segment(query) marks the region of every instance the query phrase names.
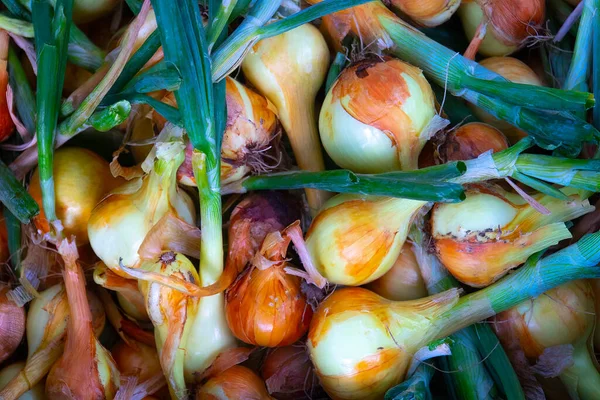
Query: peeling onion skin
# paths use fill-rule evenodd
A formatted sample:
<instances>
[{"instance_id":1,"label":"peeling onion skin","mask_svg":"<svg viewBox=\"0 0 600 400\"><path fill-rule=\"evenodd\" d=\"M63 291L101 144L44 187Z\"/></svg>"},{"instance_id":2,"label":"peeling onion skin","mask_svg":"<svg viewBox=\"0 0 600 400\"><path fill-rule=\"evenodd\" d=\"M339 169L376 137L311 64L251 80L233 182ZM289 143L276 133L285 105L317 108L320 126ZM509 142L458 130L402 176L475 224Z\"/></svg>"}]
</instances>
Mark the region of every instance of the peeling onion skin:
<instances>
[{"instance_id":1,"label":"peeling onion skin","mask_svg":"<svg viewBox=\"0 0 600 400\"><path fill-rule=\"evenodd\" d=\"M449 20L459 8L462 0L391 0L392 8L396 9L403 14L407 16L418 24L427 27L435 27L440 25Z\"/></svg>"},{"instance_id":2,"label":"peeling onion skin","mask_svg":"<svg viewBox=\"0 0 600 400\"><path fill-rule=\"evenodd\" d=\"M475 159L480 155L490 150L494 153L507 149L509 145L507 139L501 131L488 124L475 122L460 126L458 129L447 134L442 145L439 150L440 155L444 161L455 161Z\"/></svg>"},{"instance_id":3,"label":"peeling onion skin","mask_svg":"<svg viewBox=\"0 0 600 400\"><path fill-rule=\"evenodd\" d=\"M292 398L298 400L313 398L319 388L307 350L303 343L295 345L274 348L267 355L263 363L261 370L261 376L265 381L267 389L274 398L284 400Z\"/></svg>"},{"instance_id":4,"label":"peeling onion skin","mask_svg":"<svg viewBox=\"0 0 600 400\"><path fill-rule=\"evenodd\" d=\"M21 342L25 332L25 309L20 307L6 296L10 289L8 286L0 285L0 363L4 362L6 359L12 355Z\"/></svg>"},{"instance_id":5,"label":"peeling onion skin","mask_svg":"<svg viewBox=\"0 0 600 400\"><path fill-rule=\"evenodd\" d=\"M237 365L228 369L217 376L207 381L196 393L196 400L270 400L274 399L267 392L264 382L251 369Z\"/></svg>"},{"instance_id":6,"label":"peeling onion skin","mask_svg":"<svg viewBox=\"0 0 600 400\"><path fill-rule=\"evenodd\" d=\"M4 388L8 382L16 376L25 366L25 362L21 361L8 365L4 366L0 371L0 390ZM21 395L18 399L21 400L47 400L44 391L44 386L42 383L38 383L32 388L28 391Z\"/></svg>"},{"instance_id":7,"label":"peeling onion skin","mask_svg":"<svg viewBox=\"0 0 600 400\"><path fill-rule=\"evenodd\" d=\"M399 170L412 170L417 168L419 154L428 139L425 129L436 114L433 91L420 69L396 59L386 58L383 62L379 59L361 61L343 71L327 95L320 113L319 124L321 140L326 151L338 166L360 173L378 173Z\"/></svg>"}]
</instances>

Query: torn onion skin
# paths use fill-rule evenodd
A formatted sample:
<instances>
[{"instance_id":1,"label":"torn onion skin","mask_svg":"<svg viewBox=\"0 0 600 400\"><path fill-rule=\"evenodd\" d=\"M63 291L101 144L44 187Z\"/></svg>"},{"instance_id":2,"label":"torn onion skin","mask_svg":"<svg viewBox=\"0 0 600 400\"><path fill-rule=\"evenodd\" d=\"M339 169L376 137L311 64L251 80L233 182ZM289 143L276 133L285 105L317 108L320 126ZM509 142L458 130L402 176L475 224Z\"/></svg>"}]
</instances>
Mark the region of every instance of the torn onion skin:
<instances>
[{"instance_id":1,"label":"torn onion skin","mask_svg":"<svg viewBox=\"0 0 600 400\"><path fill-rule=\"evenodd\" d=\"M423 26L430 27L438 26L449 20L459 8L462 0L391 0L391 4L392 8L407 16L418 24Z\"/></svg>"},{"instance_id":2,"label":"torn onion skin","mask_svg":"<svg viewBox=\"0 0 600 400\"><path fill-rule=\"evenodd\" d=\"M509 146L507 139L501 131L490 125L483 123L476 122L463 125L453 131L448 133L444 139L444 143L440 147L438 151L443 160L448 161L455 161L475 159L482 154L490 150L494 153L507 149Z\"/></svg>"},{"instance_id":3,"label":"torn onion skin","mask_svg":"<svg viewBox=\"0 0 600 400\"><path fill-rule=\"evenodd\" d=\"M307 350L304 344L300 344L275 348L269 351L265 359L261 368L261 375L264 380L268 391L274 398L282 400L294 398L298 400L314 398L320 388L313 370Z\"/></svg>"},{"instance_id":4,"label":"torn onion skin","mask_svg":"<svg viewBox=\"0 0 600 400\"><path fill-rule=\"evenodd\" d=\"M360 173L378 173L399 170L413 170L418 168L418 157L426 142L434 132L429 132L427 127L436 115L433 91L419 68L396 59L388 58L378 59L362 60L343 71L325 98L319 119L319 127L321 140L326 151L337 165Z\"/></svg>"},{"instance_id":5,"label":"torn onion skin","mask_svg":"<svg viewBox=\"0 0 600 400\"><path fill-rule=\"evenodd\" d=\"M61 221L65 237L75 236L78 247L88 243L88 221L95 206L113 189L123 181L111 175L108 162L90 150L79 148L71 147L58 149L55 153L53 166L55 188L56 210L57 218ZM30 181L29 192L40 207L40 214L34 218L35 227L43 234L48 233L51 228L45 215L42 204L42 193L39 178L39 171L36 169Z\"/></svg>"},{"instance_id":6,"label":"torn onion skin","mask_svg":"<svg viewBox=\"0 0 600 400\"><path fill-rule=\"evenodd\" d=\"M571 195L568 201L559 200L550 196L539 194L531 196L550 211L551 215L543 215L526 202L523 198L513 193L507 192L496 186L479 186L466 192L467 198L459 206L438 204L433 208L431 222L432 228L431 232L439 258L453 276L462 282L473 287L485 287L494 282L525 261L529 256L572 236L564 223L592 211L593 207L576 192L562 189Z\"/></svg>"},{"instance_id":7,"label":"torn onion skin","mask_svg":"<svg viewBox=\"0 0 600 400\"><path fill-rule=\"evenodd\" d=\"M25 332L25 309L20 307L7 297L10 287L0 284L0 363L4 362L6 359L12 355L21 342Z\"/></svg>"},{"instance_id":8,"label":"torn onion skin","mask_svg":"<svg viewBox=\"0 0 600 400\"><path fill-rule=\"evenodd\" d=\"M237 365L230 368L206 382L196 393L196 400L271 400L273 399L266 390L265 384L260 377L248 368Z\"/></svg>"}]
</instances>

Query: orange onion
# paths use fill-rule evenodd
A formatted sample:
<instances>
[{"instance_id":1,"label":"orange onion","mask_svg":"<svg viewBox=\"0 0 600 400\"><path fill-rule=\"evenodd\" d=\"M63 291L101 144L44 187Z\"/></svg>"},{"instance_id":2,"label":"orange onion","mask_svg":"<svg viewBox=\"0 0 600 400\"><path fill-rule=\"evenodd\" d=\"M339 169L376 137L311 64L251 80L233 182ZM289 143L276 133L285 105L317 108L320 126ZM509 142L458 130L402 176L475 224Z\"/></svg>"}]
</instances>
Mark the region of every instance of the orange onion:
<instances>
[{"instance_id":1,"label":"orange onion","mask_svg":"<svg viewBox=\"0 0 600 400\"><path fill-rule=\"evenodd\" d=\"M410 300L422 298L428 296L428 292L422 277L417 259L413 251L413 246L407 243L402 246L402 251L394 264L388 272L378 279L368 284L366 287L381 296L390 300Z\"/></svg>"},{"instance_id":2,"label":"orange onion","mask_svg":"<svg viewBox=\"0 0 600 400\"><path fill-rule=\"evenodd\" d=\"M125 376L136 376L139 382L145 381L162 372L161 367L156 348L147 345L136 341L130 340L131 345L122 341L118 342L111 350L112 356L121 374Z\"/></svg>"},{"instance_id":3,"label":"orange onion","mask_svg":"<svg viewBox=\"0 0 600 400\"><path fill-rule=\"evenodd\" d=\"M480 155L490 150L497 152L507 149L509 145L507 140L503 133L489 124L475 122L460 126L459 128L451 132L444 138L444 142L438 149L440 155L444 161L449 161L468 160L476 158Z\"/></svg>"},{"instance_id":4,"label":"orange onion","mask_svg":"<svg viewBox=\"0 0 600 400\"><path fill-rule=\"evenodd\" d=\"M465 201L455 204L438 204L433 208L431 221L433 238L436 250L442 262L454 277L464 283L474 287L484 287L494 282L525 261L529 256L572 236L564 223L594 210L588 201L575 191L563 189L564 194L570 195L569 200L560 200L550 196L540 194L532 196L536 201L548 210L551 214L542 214L518 195L504 190L498 187L478 187L466 192L467 197Z\"/></svg>"},{"instance_id":5,"label":"orange onion","mask_svg":"<svg viewBox=\"0 0 600 400\"><path fill-rule=\"evenodd\" d=\"M391 6L420 25L430 27L434 27L442 24L451 18L453 14L457 11L461 3L461 0L391 0Z\"/></svg>"},{"instance_id":6,"label":"orange onion","mask_svg":"<svg viewBox=\"0 0 600 400\"><path fill-rule=\"evenodd\" d=\"M510 54L520 48L529 37L538 35L545 20L545 0L463 0L459 9L458 13L462 21L465 32L469 39L475 38L476 43L472 52L473 56L477 51L485 56L501 56ZM481 41L479 34L486 32Z\"/></svg>"},{"instance_id":7,"label":"orange onion","mask_svg":"<svg viewBox=\"0 0 600 400\"><path fill-rule=\"evenodd\" d=\"M307 331L312 315L312 309L307 303L306 298L300 289L301 279L286 272L286 268L294 268L286 259L287 250L291 240L288 236L277 231L267 234L262 244L260 252L254 259L252 264L226 292L226 302L225 309L228 326L237 338L247 343L259 346L272 347L289 345L300 339Z\"/></svg>"},{"instance_id":8,"label":"orange onion","mask_svg":"<svg viewBox=\"0 0 600 400\"><path fill-rule=\"evenodd\" d=\"M108 162L90 150L79 148L61 148L54 153L54 174L56 209L56 213L64 228L63 233L66 237L75 236L77 245L89 243L87 227L92 211L102 198L120 182L111 175ZM42 204L42 195L39 178L39 172L37 168L30 181L29 192L40 207L40 214L33 219L37 228L41 233L48 233L50 229L49 223L45 215Z\"/></svg>"},{"instance_id":9,"label":"orange onion","mask_svg":"<svg viewBox=\"0 0 600 400\"><path fill-rule=\"evenodd\" d=\"M230 368L206 382L196 393L196 400L268 400L273 399L266 390L265 383L251 369L237 365Z\"/></svg>"},{"instance_id":10,"label":"orange onion","mask_svg":"<svg viewBox=\"0 0 600 400\"><path fill-rule=\"evenodd\" d=\"M306 349L304 345L293 345L291 346L279 347L269 351L263 363L261 370L261 375L265 382L268 391L275 399L309 399L313 398L318 387L318 384Z\"/></svg>"},{"instance_id":11,"label":"orange onion","mask_svg":"<svg viewBox=\"0 0 600 400\"><path fill-rule=\"evenodd\" d=\"M325 98L319 120L319 125L321 140L325 149L334 162L341 167L362 173L377 173L398 170L412 170L418 168L418 157L426 142L436 131L434 122L440 120L436 113L433 91L419 68L396 59L387 58L383 59L363 60L343 71Z\"/></svg>"},{"instance_id":12,"label":"orange onion","mask_svg":"<svg viewBox=\"0 0 600 400\"><path fill-rule=\"evenodd\" d=\"M105 264L100 261L94 269L93 277L95 283L107 289L117 292L117 299L124 312L129 316L139 321L148 321L149 319L145 306L144 299L138 288L138 284L137 280L124 278L107 268Z\"/></svg>"},{"instance_id":13,"label":"orange onion","mask_svg":"<svg viewBox=\"0 0 600 400\"><path fill-rule=\"evenodd\" d=\"M10 357L19 345L25 332L25 311L23 307L20 307L7 297L10 287L1 284L0 289L0 338L0 363L4 362L9 357Z\"/></svg>"}]
</instances>

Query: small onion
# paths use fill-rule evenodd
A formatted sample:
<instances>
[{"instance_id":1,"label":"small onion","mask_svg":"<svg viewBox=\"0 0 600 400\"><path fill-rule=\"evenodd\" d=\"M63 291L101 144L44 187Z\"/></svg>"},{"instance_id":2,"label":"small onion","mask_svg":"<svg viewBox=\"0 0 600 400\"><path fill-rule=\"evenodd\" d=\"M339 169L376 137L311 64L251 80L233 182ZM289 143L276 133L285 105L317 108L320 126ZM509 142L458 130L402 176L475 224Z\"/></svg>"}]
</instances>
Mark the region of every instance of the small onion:
<instances>
[{"instance_id":1,"label":"small onion","mask_svg":"<svg viewBox=\"0 0 600 400\"><path fill-rule=\"evenodd\" d=\"M479 52L485 56L502 56L512 53L521 47L527 38L537 35L544 21L545 15L545 0L463 0L458 12L468 39L473 39L480 24L487 24L485 37L478 47Z\"/></svg>"},{"instance_id":2,"label":"small onion","mask_svg":"<svg viewBox=\"0 0 600 400\"><path fill-rule=\"evenodd\" d=\"M4 388L14 377L18 375L21 370L25 367L25 362L20 361L6 366L0 370L0 390ZM21 395L17 400L45 400L44 386L42 383L38 383L32 388L26 392Z\"/></svg>"},{"instance_id":3,"label":"small onion","mask_svg":"<svg viewBox=\"0 0 600 400\"><path fill-rule=\"evenodd\" d=\"M421 25L429 27L434 27L442 24L451 18L453 14L457 11L461 3L461 0L391 0L391 6Z\"/></svg>"},{"instance_id":4,"label":"small onion","mask_svg":"<svg viewBox=\"0 0 600 400\"><path fill-rule=\"evenodd\" d=\"M11 356L21 342L25 332L25 311L23 307L20 307L7 297L10 287L1 284L0 289L0 363L4 362L7 358Z\"/></svg>"},{"instance_id":5,"label":"small onion","mask_svg":"<svg viewBox=\"0 0 600 400\"><path fill-rule=\"evenodd\" d=\"M125 376L136 376L139 382L145 381L162 372L160 363L156 349L140 342L130 340L132 344L128 344L123 341L118 342L111 350L112 356L121 374Z\"/></svg>"},{"instance_id":6,"label":"small onion","mask_svg":"<svg viewBox=\"0 0 600 400\"><path fill-rule=\"evenodd\" d=\"M54 159L54 178L56 206L56 215L63 225L65 237L75 236L79 246L88 243L88 237L87 226L93 209L107 193L120 182L111 175L108 162L89 150L78 148L63 148L55 152ZM42 207L42 194L39 178L39 170L35 170L30 182L29 192L40 207L40 213L34 220L36 227L43 233L49 232L50 228Z\"/></svg>"},{"instance_id":7,"label":"small onion","mask_svg":"<svg viewBox=\"0 0 600 400\"><path fill-rule=\"evenodd\" d=\"M327 95L320 113L319 126L323 146L334 162L340 166L361 173L375 173L399 170L411 170L417 168L418 156L426 142L434 132L427 129L436 114L434 96L431 87L423 75L421 70L399 60L390 58L383 60L364 60L344 70Z\"/></svg>"},{"instance_id":8,"label":"small onion","mask_svg":"<svg viewBox=\"0 0 600 400\"><path fill-rule=\"evenodd\" d=\"M311 362L306 349L304 345L291 345L293 346L280 347L270 350L263 363L261 370L261 375L264 380L268 391L274 398L283 400L292 398L299 400L313 398L314 393L318 386Z\"/></svg>"},{"instance_id":9,"label":"small onion","mask_svg":"<svg viewBox=\"0 0 600 400\"><path fill-rule=\"evenodd\" d=\"M450 132L444 139L444 143L440 146L439 151L440 155L444 161L449 161L468 160L476 158L480 155L490 150L497 152L507 149L509 145L507 140L502 132L490 125L476 122L463 125L454 131Z\"/></svg>"},{"instance_id":10,"label":"small onion","mask_svg":"<svg viewBox=\"0 0 600 400\"><path fill-rule=\"evenodd\" d=\"M422 277L417 259L410 244L405 243L400 254L392 267L388 272L378 279L370 283L366 287L381 296L390 300L412 300L427 297L428 293L427 289Z\"/></svg>"},{"instance_id":11,"label":"small onion","mask_svg":"<svg viewBox=\"0 0 600 400\"><path fill-rule=\"evenodd\" d=\"M250 369L242 366L236 365L207 381L196 393L196 400L268 400L273 399L267 392L264 382Z\"/></svg>"}]
</instances>

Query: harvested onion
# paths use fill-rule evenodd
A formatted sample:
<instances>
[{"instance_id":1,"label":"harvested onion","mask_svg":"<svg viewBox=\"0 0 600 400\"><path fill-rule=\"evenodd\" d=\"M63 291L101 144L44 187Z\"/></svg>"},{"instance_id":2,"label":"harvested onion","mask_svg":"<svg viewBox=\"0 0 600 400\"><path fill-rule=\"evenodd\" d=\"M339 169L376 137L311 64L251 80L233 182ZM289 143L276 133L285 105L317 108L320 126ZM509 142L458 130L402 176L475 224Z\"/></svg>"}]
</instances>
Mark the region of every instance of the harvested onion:
<instances>
[{"instance_id":1,"label":"harvested onion","mask_svg":"<svg viewBox=\"0 0 600 400\"><path fill-rule=\"evenodd\" d=\"M125 376L136 376L139 382L145 381L162 372L160 363L156 349L140 342L130 340L131 345L121 341L114 346L111 350L112 356L121 374Z\"/></svg>"},{"instance_id":2,"label":"harvested onion","mask_svg":"<svg viewBox=\"0 0 600 400\"><path fill-rule=\"evenodd\" d=\"M121 307L126 314L138 321L148 321L149 319L145 306L144 299L138 288L137 280L124 278L108 269L104 263L99 262L94 269L93 279L95 283L107 289L117 292L117 299Z\"/></svg>"},{"instance_id":3,"label":"harvested onion","mask_svg":"<svg viewBox=\"0 0 600 400\"><path fill-rule=\"evenodd\" d=\"M251 370L242 366L236 365L207 381L196 393L196 400L268 400L273 399L267 392L264 382Z\"/></svg>"},{"instance_id":4,"label":"harvested onion","mask_svg":"<svg viewBox=\"0 0 600 400\"><path fill-rule=\"evenodd\" d=\"M436 115L434 94L431 87L423 75L421 70L399 60L387 58L383 61L379 59L362 61L344 70L330 90L324 102L319 119L319 126L322 143L328 154L339 166L361 173L375 173L399 170L412 170L418 167L418 156L427 140L435 133L432 123Z\"/></svg>"},{"instance_id":5,"label":"harvested onion","mask_svg":"<svg viewBox=\"0 0 600 400\"><path fill-rule=\"evenodd\" d=\"M66 237L75 236L78 245L88 244L88 221L94 208L106 194L120 182L111 175L108 162L89 150L78 148L64 148L56 151L54 158L54 174L56 209L56 213L64 228L63 233ZM43 233L47 233L51 230L49 223L45 216L42 206L42 194L39 178L39 171L35 170L30 182L29 191L40 207L40 213L34 220L37 228Z\"/></svg>"},{"instance_id":6,"label":"harvested onion","mask_svg":"<svg viewBox=\"0 0 600 400\"><path fill-rule=\"evenodd\" d=\"M0 390L4 388L14 377L18 375L21 370L25 367L25 362L20 361L6 366L0 370ZM21 395L17 400L45 400L44 386L42 383L38 383L29 390Z\"/></svg>"},{"instance_id":7,"label":"harvested onion","mask_svg":"<svg viewBox=\"0 0 600 400\"><path fill-rule=\"evenodd\" d=\"M0 363L4 362L7 358L11 356L21 342L25 332L25 311L23 307L20 307L7 297L10 288L4 285L0 285L0 338Z\"/></svg>"},{"instance_id":8,"label":"harvested onion","mask_svg":"<svg viewBox=\"0 0 600 400\"><path fill-rule=\"evenodd\" d=\"M444 142L438 149L440 156L443 161L449 161L468 160L476 158L480 155L490 150L495 153L504 150L508 148L508 143L506 138L502 132L490 125L475 122L463 125L451 132L444 138Z\"/></svg>"},{"instance_id":9,"label":"harvested onion","mask_svg":"<svg viewBox=\"0 0 600 400\"><path fill-rule=\"evenodd\" d=\"M315 390L318 386L310 360L306 349L304 345L291 345L293 346L279 347L271 350L267 355L263 363L261 370L261 375L265 382L268 391L275 399L309 399L313 398Z\"/></svg>"},{"instance_id":10,"label":"harvested onion","mask_svg":"<svg viewBox=\"0 0 600 400\"><path fill-rule=\"evenodd\" d=\"M391 6L422 26L433 27L440 25L449 20L459 7L462 0L391 0Z\"/></svg>"}]
</instances>

